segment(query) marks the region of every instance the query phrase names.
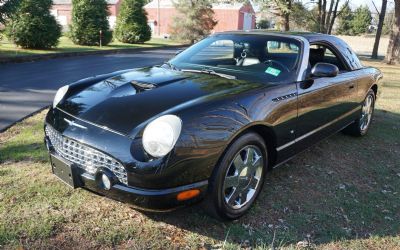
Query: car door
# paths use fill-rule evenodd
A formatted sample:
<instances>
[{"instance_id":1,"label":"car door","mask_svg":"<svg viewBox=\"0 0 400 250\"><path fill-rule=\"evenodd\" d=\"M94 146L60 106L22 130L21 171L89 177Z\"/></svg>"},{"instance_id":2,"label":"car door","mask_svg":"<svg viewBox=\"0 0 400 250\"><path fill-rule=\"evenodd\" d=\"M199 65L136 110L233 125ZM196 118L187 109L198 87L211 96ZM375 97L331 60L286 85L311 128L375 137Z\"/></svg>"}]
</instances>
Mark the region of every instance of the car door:
<instances>
[{"instance_id":1,"label":"car door","mask_svg":"<svg viewBox=\"0 0 400 250\"><path fill-rule=\"evenodd\" d=\"M338 67L340 71L338 75L334 77L323 77L319 78L313 77L304 82L298 83L298 117L296 129L296 142L302 149L333 133L350 123L351 119L349 115L356 106L357 84L357 78L354 77L348 66L331 47L324 44L316 44L311 46L309 72L316 63L322 62L334 64Z\"/></svg>"}]
</instances>

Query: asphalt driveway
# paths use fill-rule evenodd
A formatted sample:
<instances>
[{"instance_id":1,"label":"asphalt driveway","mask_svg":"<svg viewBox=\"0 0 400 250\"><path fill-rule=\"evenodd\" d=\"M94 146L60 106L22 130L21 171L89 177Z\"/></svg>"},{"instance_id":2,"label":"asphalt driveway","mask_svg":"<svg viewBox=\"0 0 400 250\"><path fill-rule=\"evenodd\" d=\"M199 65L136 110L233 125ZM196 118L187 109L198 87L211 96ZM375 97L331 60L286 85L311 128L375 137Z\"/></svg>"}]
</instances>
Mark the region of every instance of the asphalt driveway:
<instances>
[{"instance_id":1,"label":"asphalt driveway","mask_svg":"<svg viewBox=\"0 0 400 250\"><path fill-rule=\"evenodd\" d=\"M161 63L174 56L177 49L167 48L142 51L134 53L121 54L99 55L53 59L44 61L10 64L0 64L0 131L5 129L17 121L42 108L50 105L57 89L62 86L80 79L96 75L124 69L143 67Z\"/></svg>"}]
</instances>

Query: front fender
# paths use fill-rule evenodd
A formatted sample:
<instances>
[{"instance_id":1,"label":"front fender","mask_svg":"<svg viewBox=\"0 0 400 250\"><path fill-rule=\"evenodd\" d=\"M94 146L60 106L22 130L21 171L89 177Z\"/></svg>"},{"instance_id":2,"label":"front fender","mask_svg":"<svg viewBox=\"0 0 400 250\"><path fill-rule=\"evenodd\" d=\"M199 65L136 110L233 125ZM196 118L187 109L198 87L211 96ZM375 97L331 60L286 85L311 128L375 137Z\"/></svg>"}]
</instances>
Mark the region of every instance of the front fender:
<instances>
[{"instance_id":1,"label":"front fender","mask_svg":"<svg viewBox=\"0 0 400 250\"><path fill-rule=\"evenodd\" d=\"M211 175L213 170L224 151L236 134L253 122L245 110L237 103L231 102L220 105L215 105L214 107L204 111L195 108L188 112L181 115L184 124L181 136L169 161L169 165L173 168L181 169L179 176L186 180L188 179L194 182L208 179Z\"/></svg>"}]
</instances>

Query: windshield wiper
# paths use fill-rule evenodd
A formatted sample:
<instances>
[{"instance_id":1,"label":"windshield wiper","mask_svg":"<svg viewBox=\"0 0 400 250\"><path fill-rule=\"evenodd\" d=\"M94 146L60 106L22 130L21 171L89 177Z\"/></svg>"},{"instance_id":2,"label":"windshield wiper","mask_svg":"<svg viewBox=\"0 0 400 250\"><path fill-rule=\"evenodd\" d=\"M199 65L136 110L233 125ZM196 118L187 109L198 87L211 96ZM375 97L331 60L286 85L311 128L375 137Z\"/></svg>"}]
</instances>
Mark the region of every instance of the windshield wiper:
<instances>
[{"instance_id":1,"label":"windshield wiper","mask_svg":"<svg viewBox=\"0 0 400 250\"><path fill-rule=\"evenodd\" d=\"M212 70L206 69L199 70L191 69L181 69L182 73L183 72L200 73L214 75L225 78L234 80L237 79L236 77L231 75L220 73L218 73Z\"/></svg>"},{"instance_id":2,"label":"windshield wiper","mask_svg":"<svg viewBox=\"0 0 400 250\"><path fill-rule=\"evenodd\" d=\"M162 64L165 65L167 65L170 69L178 71L179 69L174 65L168 61L166 61Z\"/></svg>"}]
</instances>

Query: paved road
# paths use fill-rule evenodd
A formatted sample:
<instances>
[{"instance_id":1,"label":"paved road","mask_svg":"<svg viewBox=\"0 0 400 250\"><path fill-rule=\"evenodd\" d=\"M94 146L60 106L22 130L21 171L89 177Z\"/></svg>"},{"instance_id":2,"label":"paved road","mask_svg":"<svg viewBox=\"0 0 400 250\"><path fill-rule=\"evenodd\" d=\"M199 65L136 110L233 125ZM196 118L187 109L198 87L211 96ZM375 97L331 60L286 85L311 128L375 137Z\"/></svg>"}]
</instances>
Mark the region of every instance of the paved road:
<instances>
[{"instance_id":1,"label":"paved road","mask_svg":"<svg viewBox=\"0 0 400 250\"><path fill-rule=\"evenodd\" d=\"M26 63L8 64L0 64L0 132L15 122L44 107L51 104L55 92L59 87L83 78L95 75L102 74L119 70L147 66L158 64L172 57L175 53L176 49L156 49L127 54L96 55L90 56L53 59L44 61Z\"/></svg>"}]
</instances>

